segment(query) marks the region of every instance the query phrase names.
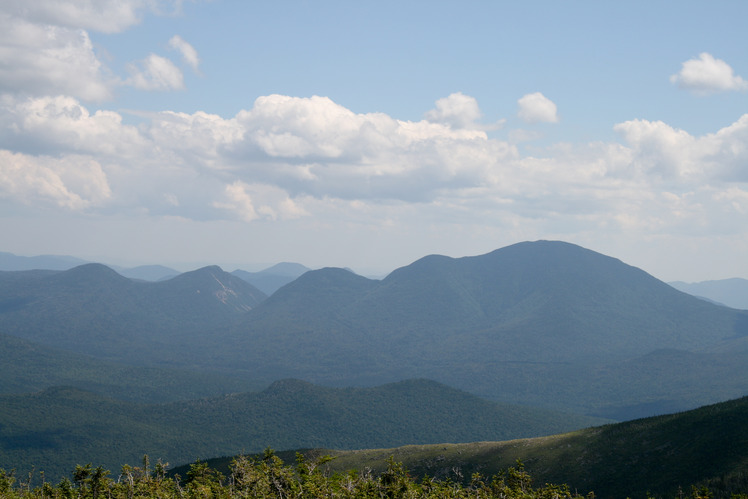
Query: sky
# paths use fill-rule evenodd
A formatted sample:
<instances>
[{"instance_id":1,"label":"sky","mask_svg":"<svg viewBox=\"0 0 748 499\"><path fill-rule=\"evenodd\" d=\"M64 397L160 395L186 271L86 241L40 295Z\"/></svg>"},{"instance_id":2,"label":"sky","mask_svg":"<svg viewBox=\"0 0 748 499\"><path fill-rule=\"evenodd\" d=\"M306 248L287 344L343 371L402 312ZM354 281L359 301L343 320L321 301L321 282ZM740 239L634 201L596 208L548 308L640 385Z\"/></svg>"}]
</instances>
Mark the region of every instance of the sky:
<instances>
[{"instance_id":1,"label":"sky","mask_svg":"<svg viewBox=\"0 0 748 499\"><path fill-rule=\"evenodd\" d=\"M344 266L364 275L380 276L431 253L457 257L481 254L525 240L564 240L612 256L666 281L690 282L748 276L748 2L455 1L35 0L1 0L0 5L0 250L26 256L57 253L117 265L164 264L184 271L210 264L253 270L287 260L311 267Z\"/></svg>"}]
</instances>

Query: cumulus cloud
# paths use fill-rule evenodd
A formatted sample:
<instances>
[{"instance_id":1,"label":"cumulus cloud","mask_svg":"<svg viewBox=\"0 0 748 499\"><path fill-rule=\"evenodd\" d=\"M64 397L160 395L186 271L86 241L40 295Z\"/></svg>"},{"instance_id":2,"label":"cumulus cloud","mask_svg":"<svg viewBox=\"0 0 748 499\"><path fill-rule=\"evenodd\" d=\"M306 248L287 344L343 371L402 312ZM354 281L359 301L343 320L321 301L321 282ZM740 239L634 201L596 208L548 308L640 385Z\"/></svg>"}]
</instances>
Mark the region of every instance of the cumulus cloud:
<instances>
[{"instance_id":1,"label":"cumulus cloud","mask_svg":"<svg viewBox=\"0 0 748 499\"><path fill-rule=\"evenodd\" d=\"M143 0L35 0L31 2L27 0L5 0L3 4L3 10L16 16L25 18L35 23L43 25L51 25L75 29L79 28L107 33L115 33L120 32L140 22L139 12L154 2Z\"/></svg>"},{"instance_id":2,"label":"cumulus cloud","mask_svg":"<svg viewBox=\"0 0 748 499\"><path fill-rule=\"evenodd\" d=\"M455 129L467 129L494 130L502 127L505 121L503 119L493 123L488 124L478 123L482 116L477 100L473 97L465 95L461 92L457 92L436 101L435 108L425 113L424 117L426 121L433 123L445 125Z\"/></svg>"},{"instance_id":3,"label":"cumulus cloud","mask_svg":"<svg viewBox=\"0 0 748 499\"><path fill-rule=\"evenodd\" d=\"M174 35L168 42L170 48L179 51L185 63L189 65L194 72L199 72L199 68L200 60L197 52L192 45L187 42L178 35Z\"/></svg>"},{"instance_id":4,"label":"cumulus cloud","mask_svg":"<svg viewBox=\"0 0 748 499\"><path fill-rule=\"evenodd\" d=\"M513 154L515 150L503 142L490 142L483 130L453 129L447 125L425 121L415 122L400 121L380 113L356 114L324 97L300 98L272 95L257 99L252 109L240 112L234 119L244 129L242 140L231 145L232 156L240 172L252 165L252 173L267 182L282 182L292 191L320 196L329 195L349 198L359 196L369 197L422 199L444 184L473 182L498 158Z\"/></svg>"},{"instance_id":5,"label":"cumulus cloud","mask_svg":"<svg viewBox=\"0 0 748 499\"><path fill-rule=\"evenodd\" d=\"M0 147L7 147L32 153L47 152L54 154L76 153L127 159L140 154L147 145L147 141L135 127L123 124L121 115L113 111L101 110L92 113L76 99L64 96L29 98L17 98L7 95L0 98Z\"/></svg>"},{"instance_id":6,"label":"cumulus cloud","mask_svg":"<svg viewBox=\"0 0 748 499\"><path fill-rule=\"evenodd\" d=\"M0 149L0 196L12 199L22 204L31 204L37 202L76 211L99 205L111 197L111 192L106 176L98 162L90 158L75 156L68 156L64 158L36 157Z\"/></svg>"},{"instance_id":7,"label":"cumulus cloud","mask_svg":"<svg viewBox=\"0 0 748 499\"><path fill-rule=\"evenodd\" d=\"M181 0L59 0L8 0L0 4L0 92L34 96L65 95L88 101L102 101L111 99L117 87L124 84L145 90L171 90L184 88L182 72L169 60L154 54L129 65L131 77L125 80L117 76L97 55L88 31L108 33L121 32L140 22L143 11L159 12L170 6L178 10L181 4ZM170 41L170 47L178 50L187 64L197 72L199 61L197 53L191 45L177 36Z\"/></svg>"},{"instance_id":8,"label":"cumulus cloud","mask_svg":"<svg viewBox=\"0 0 748 499\"><path fill-rule=\"evenodd\" d=\"M470 224L475 217L560 233L594 227L625 231L689 230L689 226L728 231L735 227L722 221L747 209L748 115L713 133L697 136L658 121L632 120L614 126L622 141L579 145L559 144L526 157L512 143L487 136L486 131L430 121L403 121L381 113L357 114L327 98L271 95L258 98L252 106L228 118L202 112L190 113L165 112L140 115L145 121L136 127L126 124L118 113L103 110L92 112L72 97L0 98L0 141L2 172L0 196L13 202L64 207L71 210L121 209L197 220L225 219L249 222L289 220L346 210L344 223L363 223L369 217L396 217L423 209L449 223Z\"/></svg>"},{"instance_id":9,"label":"cumulus cloud","mask_svg":"<svg viewBox=\"0 0 748 499\"><path fill-rule=\"evenodd\" d=\"M99 101L110 98L114 79L103 66L94 52L92 43L86 31L59 26L36 24L0 13L0 60L4 61L0 66L0 91L39 95L50 94L54 95L63 94L74 96L88 100Z\"/></svg>"},{"instance_id":10,"label":"cumulus cloud","mask_svg":"<svg viewBox=\"0 0 748 499\"><path fill-rule=\"evenodd\" d=\"M458 92L436 101L436 108L426 113L425 118L430 122L446 124L454 128L471 128L481 117L481 113L476 99Z\"/></svg>"},{"instance_id":11,"label":"cumulus cloud","mask_svg":"<svg viewBox=\"0 0 748 499\"><path fill-rule=\"evenodd\" d=\"M613 128L621 134L630 146L632 155L631 166L632 170L644 175L654 175L658 178L670 181L675 180L688 184L710 182L744 182L748 180L744 165L748 162L748 115L743 115L737 122L716 132L699 137L695 137L683 130L676 129L660 121L632 120L617 125Z\"/></svg>"},{"instance_id":12,"label":"cumulus cloud","mask_svg":"<svg viewBox=\"0 0 748 499\"><path fill-rule=\"evenodd\" d=\"M748 82L741 77L734 74L733 69L724 61L716 58L708 53L701 53L698 58L688 60L683 63L680 71L670 77L671 83L676 84L681 88L701 94L706 94L725 91L743 91L748 90Z\"/></svg>"},{"instance_id":13,"label":"cumulus cloud","mask_svg":"<svg viewBox=\"0 0 748 499\"><path fill-rule=\"evenodd\" d=\"M242 220L249 222L262 218L273 220L298 218L308 214L300 204L291 199L285 191L273 186L257 184L248 184L239 180L225 186L223 199L213 203L214 207L232 212Z\"/></svg>"},{"instance_id":14,"label":"cumulus cloud","mask_svg":"<svg viewBox=\"0 0 748 499\"><path fill-rule=\"evenodd\" d=\"M172 61L168 59L155 54L150 54L145 60L130 64L129 69L131 76L125 83L141 90L154 90L163 91L184 89L183 73Z\"/></svg>"},{"instance_id":15,"label":"cumulus cloud","mask_svg":"<svg viewBox=\"0 0 748 499\"><path fill-rule=\"evenodd\" d=\"M517 101L519 106L518 115L520 119L528 123L537 123L541 122L550 123L555 123L559 121L556 104L539 92L526 94Z\"/></svg>"}]
</instances>

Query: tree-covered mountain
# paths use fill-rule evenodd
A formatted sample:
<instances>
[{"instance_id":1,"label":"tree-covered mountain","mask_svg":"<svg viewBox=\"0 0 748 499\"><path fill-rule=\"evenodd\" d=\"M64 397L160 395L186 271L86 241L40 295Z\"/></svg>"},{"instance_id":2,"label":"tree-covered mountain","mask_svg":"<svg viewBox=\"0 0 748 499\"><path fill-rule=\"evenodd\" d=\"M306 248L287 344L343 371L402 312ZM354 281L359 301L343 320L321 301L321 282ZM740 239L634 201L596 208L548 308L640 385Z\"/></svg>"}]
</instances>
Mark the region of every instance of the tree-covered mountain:
<instances>
[{"instance_id":1,"label":"tree-covered mountain","mask_svg":"<svg viewBox=\"0 0 748 499\"><path fill-rule=\"evenodd\" d=\"M145 453L178 464L219 455L261 451L268 446L279 448L317 447L321 446L348 449L394 446L412 443L461 442L477 440L499 440L555 433L592 425L600 420L490 402L434 382L425 380L410 380L378 387L337 389L320 387L296 380L283 380L275 383L263 391L172 403L146 405L114 400L89 392L67 387L55 387L33 394L0 396L0 469L16 469L22 474L34 468L45 472L48 479L65 475L77 464L94 462L115 470L123 463L137 463Z\"/></svg>"},{"instance_id":2,"label":"tree-covered mountain","mask_svg":"<svg viewBox=\"0 0 748 499\"><path fill-rule=\"evenodd\" d=\"M722 307L688 295L621 261L566 242L540 241L517 244L475 257L453 258L431 255L397 270L381 281L364 278L344 269L328 268L307 272L267 298L249 284L212 266L159 283L131 282L103 266L87 265L65 272L0 273L0 331L48 345L125 362L219 372L266 385L288 376L333 386L368 386L411 378L429 378L495 400L550 407L621 419L687 409L748 393L748 312Z\"/></svg>"},{"instance_id":3,"label":"tree-covered mountain","mask_svg":"<svg viewBox=\"0 0 748 499\"><path fill-rule=\"evenodd\" d=\"M63 272L38 271L0 272L0 332L50 346L109 359L140 363L168 363L171 351L191 335L201 335L210 330L236 323L246 313L267 297L248 283L213 266L181 274L167 281L155 282L134 281L101 264L86 264Z\"/></svg>"},{"instance_id":4,"label":"tree-covered mountain","mask_svg":"<svg viewBox=\"0 0 748 499\"><path fill-rule=\"evenodd\" d=\"M559 407L622 418L690 408L747 393L748 383L748 313L717 306L678 291L642 271L614 259L568 243L543 241L513 245L485 255L457 259L431 255L393 272L382 281L370 280L336 268L309 272L278 291L246 316L244 322L227 335L230 344L243 345L241 358L226 356L226 365L255 377L276 378L290 376L331 384L387 382L410 377L431 378L494 399ZM673 393L663 393L663 387L681 387ZM696 363L683 370L686 359ZM655 357L659 363L646 364Z\"/></svg>"}]
</instances>

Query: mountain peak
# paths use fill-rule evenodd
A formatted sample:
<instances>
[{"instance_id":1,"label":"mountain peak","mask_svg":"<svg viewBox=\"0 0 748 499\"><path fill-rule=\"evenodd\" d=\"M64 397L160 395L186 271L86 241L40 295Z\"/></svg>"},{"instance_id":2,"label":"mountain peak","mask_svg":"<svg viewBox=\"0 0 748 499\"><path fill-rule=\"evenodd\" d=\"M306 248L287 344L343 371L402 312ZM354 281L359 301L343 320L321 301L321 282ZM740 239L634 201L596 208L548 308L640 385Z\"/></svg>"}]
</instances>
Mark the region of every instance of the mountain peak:
<instances>
[{"instance_id":1,"label":"mountain peak","mask_svg":"<svg viewBox=\"0 0 748 499\"><path fill-rule=\"evenodd\" d=\"M259 274L270 274L291 277L297 277L309 271L310 269L303 265L291 262L281 262L256 273Z\"/></svg>"},{"instance_id":2,"label":"mountain peak","mask_svg":"<svg viewBox=\"0 0 748 499\"><path fill-rule=\"evenodd\" d=\"M156 285L166 288L180 289L189 296L197 307L211 306L204 301L206 296L212 296L218 301L238 311L248 311L265 299L266 295L246 281L224 271L219 266L213 265L180 274L169 280L156 283Z\"/></svg>"},{"instance_id":3,"label":"mountain peak","mask_svg":"<svg viewBox=\"0 0 748 499\"><path fill-rule=\"evenodd\" d=\"M96 285L103 286L130 283L130 279L124 277L108 266L98 263L87 263L65 271L60 272L51 277L52 280L65 285L79 286L84 285Z\"/></svg>"}]
</instances>

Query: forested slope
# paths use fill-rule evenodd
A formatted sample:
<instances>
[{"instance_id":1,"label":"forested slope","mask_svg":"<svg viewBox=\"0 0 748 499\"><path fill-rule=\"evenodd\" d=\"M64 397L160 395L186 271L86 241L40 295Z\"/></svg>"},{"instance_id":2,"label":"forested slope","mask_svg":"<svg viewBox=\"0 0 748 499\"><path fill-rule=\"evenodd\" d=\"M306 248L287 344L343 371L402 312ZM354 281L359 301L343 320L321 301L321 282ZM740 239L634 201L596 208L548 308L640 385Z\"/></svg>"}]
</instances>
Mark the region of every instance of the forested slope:
<instances>
[{"instance_id":1,"label":"forested slope","mask_svg":"<svg viewBox=\"0 0 748 499\"><path fill-rule=\"evenodd\" d=\"M282 449L320 446L347 449L381 447L414 443L459 442L487 439L493 440L554 433L601 422L595 419L489 402L428 380L411 380L379 387L340 389L326 388L295 380L283 380L262 391L164 404L134 404L67 387L55 387L36 394L0 396L0 468L28 471L32 468L45 471L48 477L60 477L77 464L94 462L115 470L124 462L138 462L144 453L174 463L188 462L196 459L243 452L257 452L268 446Z\"/></svg>"}]
</instances>

